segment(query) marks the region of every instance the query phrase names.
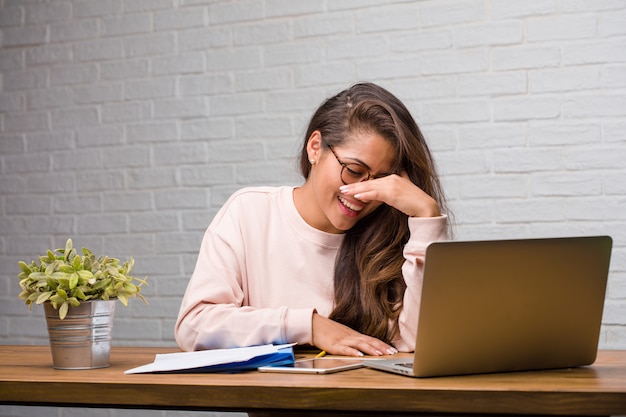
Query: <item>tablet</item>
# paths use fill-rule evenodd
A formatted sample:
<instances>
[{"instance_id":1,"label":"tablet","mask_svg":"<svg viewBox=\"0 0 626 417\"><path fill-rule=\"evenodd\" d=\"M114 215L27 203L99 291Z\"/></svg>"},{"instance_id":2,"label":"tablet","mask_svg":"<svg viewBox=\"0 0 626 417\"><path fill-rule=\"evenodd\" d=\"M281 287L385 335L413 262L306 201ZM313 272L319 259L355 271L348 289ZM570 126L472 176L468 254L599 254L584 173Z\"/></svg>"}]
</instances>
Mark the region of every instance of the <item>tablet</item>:
<instances>
[{"instance_id":1,"label":"tablet","mask_svg":"<svg viewBox=\"0 0 626 417\"><path fill-rule=\"evenodd\" d=\"M328 374L363 367L363 360L346 358L313 358L307 359L296 360L292 365L284 366L267 366L259 367L258 370L262 372L275 372L298 373L321 374Z\"/></svg>"}]
</instances>

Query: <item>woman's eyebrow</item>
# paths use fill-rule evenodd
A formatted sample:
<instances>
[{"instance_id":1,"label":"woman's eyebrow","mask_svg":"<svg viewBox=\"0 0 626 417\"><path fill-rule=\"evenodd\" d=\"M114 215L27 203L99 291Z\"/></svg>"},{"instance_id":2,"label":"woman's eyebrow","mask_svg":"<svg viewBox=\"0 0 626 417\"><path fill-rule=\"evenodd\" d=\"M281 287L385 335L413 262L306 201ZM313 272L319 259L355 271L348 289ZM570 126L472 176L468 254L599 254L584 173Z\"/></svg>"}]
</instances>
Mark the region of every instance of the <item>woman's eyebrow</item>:
<instances>
[{"instance_id":1,"label":"woman's eyebrow","mask_svg":"<svg viewBox=\"0 0 626 417\"><path fill-rule=\"evenodd\" d=\"M363 166L369 170L371 171L371 167L367 164L361 160L357 158L349 157L342 157L342 159L348 159L357 163Z\"/></svg>"}]
</instances>

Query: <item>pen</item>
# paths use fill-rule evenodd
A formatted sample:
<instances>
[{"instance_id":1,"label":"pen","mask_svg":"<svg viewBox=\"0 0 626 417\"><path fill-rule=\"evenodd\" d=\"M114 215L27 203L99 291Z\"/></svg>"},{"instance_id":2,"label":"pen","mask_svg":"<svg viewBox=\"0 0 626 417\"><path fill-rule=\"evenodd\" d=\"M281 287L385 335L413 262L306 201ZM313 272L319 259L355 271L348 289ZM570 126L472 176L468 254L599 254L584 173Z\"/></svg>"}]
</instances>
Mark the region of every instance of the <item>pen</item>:
<instances>
[{"instance_id":1,"label":"pen","mask_svg":"<svg viewBox=\"0 0 626 417\"><path fill-rule=\"evenodd\" d=\"M325 356L326 355L326 351L323 350L314 357L316 358L320 358Z\"/></svg>"}]
</instances>

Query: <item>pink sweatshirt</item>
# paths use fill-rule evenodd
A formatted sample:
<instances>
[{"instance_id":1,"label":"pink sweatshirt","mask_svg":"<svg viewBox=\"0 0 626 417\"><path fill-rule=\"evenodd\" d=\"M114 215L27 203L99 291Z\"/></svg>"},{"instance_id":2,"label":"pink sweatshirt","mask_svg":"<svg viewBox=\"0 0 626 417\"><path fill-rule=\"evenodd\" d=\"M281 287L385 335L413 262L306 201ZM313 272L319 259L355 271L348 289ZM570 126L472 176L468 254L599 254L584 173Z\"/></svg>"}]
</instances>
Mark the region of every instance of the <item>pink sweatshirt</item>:
<instances>
[{"instance_id":1,"label":"pink sweatshirt","mask_svg":"<svg viewBox=\"0 0 626 417\"><path fill-rule=\"evenodd\" d=\"M208 228L202 241L196 265L180 308L175 330L176 341L184 351L247 346L274 343L312 344L312 316L314 311L327 317L333 309L333 274L336 255L344 235L326 233L309 226L299 215L293 201L293 186L247 188L236 192L219 211ZM446 216L432 218L409 218L411 237L404 250L403 274L407 287L404 298L404 307L399 319L400 335L392 344L400 351L410 351L414 349L421 290L424 251L429 242L446 239Z\"/></svg>"}]
</instances>

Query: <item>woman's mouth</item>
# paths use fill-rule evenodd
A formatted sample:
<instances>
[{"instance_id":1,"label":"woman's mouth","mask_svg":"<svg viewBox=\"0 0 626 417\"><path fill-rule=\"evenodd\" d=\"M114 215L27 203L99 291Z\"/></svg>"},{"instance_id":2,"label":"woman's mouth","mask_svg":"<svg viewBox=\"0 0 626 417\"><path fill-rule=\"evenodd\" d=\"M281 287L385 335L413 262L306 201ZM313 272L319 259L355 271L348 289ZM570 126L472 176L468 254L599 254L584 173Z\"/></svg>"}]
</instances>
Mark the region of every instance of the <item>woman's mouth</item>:
<instances>
[{"instance_id":1,"label":"woman's mouth","mask_svg":"<svg viewBox=\"0 0 626 417\"><path fill-rule=\"evenodd\" d=\"M359 212L363 210L364 206L355 204L350 202L340 195L338 198L342 205L354 212Z\"/></svg>"}]
</instances>

